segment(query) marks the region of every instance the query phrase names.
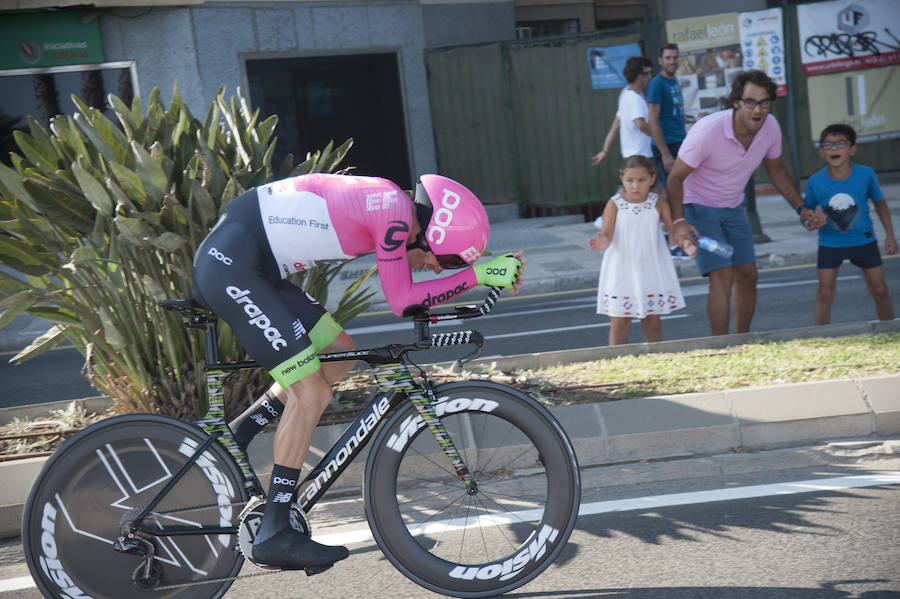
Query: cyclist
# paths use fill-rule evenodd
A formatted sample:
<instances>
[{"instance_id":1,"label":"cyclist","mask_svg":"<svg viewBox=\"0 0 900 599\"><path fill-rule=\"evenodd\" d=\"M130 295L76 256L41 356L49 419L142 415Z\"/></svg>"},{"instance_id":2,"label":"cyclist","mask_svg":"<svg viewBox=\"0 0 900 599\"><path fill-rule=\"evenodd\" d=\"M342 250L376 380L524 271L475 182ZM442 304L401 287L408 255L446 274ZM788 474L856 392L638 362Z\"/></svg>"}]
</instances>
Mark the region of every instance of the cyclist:
<instances>
[{"instance_id":1,"label":"cyclist","mask_svg":"<svg viewBox=\"0 0 900 599\"><path fill-rule=\"evenodd\" d=\"M487 214L476 196L460 183L438 175L422 175L416 187L414 202L390 180L372 177L312 173L258 186L235 198L199 247L194 260L195 298L229 323L243 348L273 376L275 383L232 424L236 439L245 449L251 438L272 419L281 416L274 440L274 464L265 513L254 540L252 555L254 562L284 569L327 567L349 555L347 548L319 544L290 527L290 507L315 427L331 398L331 385L352 370L354 361L319 364L317 353L347 351L355 347L350 337L312 296L283 279L287 276L320 263L342 262L374 251L380 281L391 310L399 317L409 306L440 304L481 283L518 291L524 264L520 251L474 265L486 247L489 231ZM453 275L413 284L411 269L441 272L445 269L463 269Z\"/></svg>"}]
</instances>

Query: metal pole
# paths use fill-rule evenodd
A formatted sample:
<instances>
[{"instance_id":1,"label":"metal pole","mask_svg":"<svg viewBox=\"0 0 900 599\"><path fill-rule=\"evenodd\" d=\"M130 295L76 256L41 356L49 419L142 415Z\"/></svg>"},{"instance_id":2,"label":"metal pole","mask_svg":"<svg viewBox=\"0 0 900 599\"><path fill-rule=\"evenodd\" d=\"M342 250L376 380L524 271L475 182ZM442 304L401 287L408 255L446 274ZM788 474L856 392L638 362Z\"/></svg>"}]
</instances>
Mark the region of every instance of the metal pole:
<instances>
[{"instance_id":1,"label":"metal pole","mask_svg":"<svg viewBox=\"0 0 900 599\"><path fill-rule=\"evenodd\" d=\"M794 175L799 185L801 175L799 159L799 146L797 136L795 103L792 98L796 92L796 84L792 77L793 33L793 25L791 15L791 9L787 4L787 0L782 0L782 8L784 27L784 59L786 80L789 85L786 116L787 122L787 136L794 169Z\"/></svg>"},{"instance_id":2,"label":"metal pole","mask_svg":"<svg viewBox=\"0 0 900 599\"><path fill-rule=\"evenodd\" d=\"M759 216L756 205L755 182L755 174L752 173L744 189L744 206L750 225L754 243L763 243L771 241L771 238L763 232Z\"/></svg>"}]
</instances>

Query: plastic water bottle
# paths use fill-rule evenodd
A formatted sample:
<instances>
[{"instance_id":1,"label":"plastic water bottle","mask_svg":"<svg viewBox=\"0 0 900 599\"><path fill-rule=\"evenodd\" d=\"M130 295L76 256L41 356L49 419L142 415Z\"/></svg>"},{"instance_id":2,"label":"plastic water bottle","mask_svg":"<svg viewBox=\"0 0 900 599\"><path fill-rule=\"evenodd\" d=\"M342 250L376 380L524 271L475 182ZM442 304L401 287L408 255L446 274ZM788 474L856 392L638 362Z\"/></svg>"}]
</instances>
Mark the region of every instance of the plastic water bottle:
<instances>
[{"instance_id":1,"label":"plastic water bottle","mask_svg":"<svg viewBox=\"0 0 900 599\"><path fill-rule=\"evenodd\" d=\"M734 252L733 247L728 244L709 237L704 236L697 239L698 245L701 249L725 258L730 258Z\"/></svg>"}]
</instances>

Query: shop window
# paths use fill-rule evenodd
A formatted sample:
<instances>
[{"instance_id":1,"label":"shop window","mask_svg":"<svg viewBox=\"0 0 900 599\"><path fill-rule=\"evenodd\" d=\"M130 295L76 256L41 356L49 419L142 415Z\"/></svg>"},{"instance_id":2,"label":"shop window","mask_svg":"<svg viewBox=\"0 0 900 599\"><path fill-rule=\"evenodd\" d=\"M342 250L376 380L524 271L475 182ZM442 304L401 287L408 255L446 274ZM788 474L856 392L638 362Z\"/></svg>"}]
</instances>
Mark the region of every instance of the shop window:
<instances>
[{"instance_id":1,"label":"shop window","mask_svg":"<svg viewBox=\"0 0 900 599\"><path fill-rule=\"evenodd\" d=\"M15 129L27 130L27 115L31 116L45 126L49 125L50 119L58 115L71 115L78 112L71 95L76 95L89 106L108 111L107 94L113 93L130 105L134 96L138 94L134 62L113 62L87 65L76 65L49 68L0 70L0 84L5 92L0 95L0 160L9 164L9 152L16 150L12 134Z\"/></svg>"},{"instance_id":2,"label":"shop window","mask_svg":"<svg viewBox=\"0 0 900 599\"><path fill-rule=\"evenodd\" d=\"M570 18L568 19L543 20L539 21L520 21L516 23L516 31L518 39L525 39L547 37L570 35L579 33L579 23L577 18Z\"/></svg>"}]
</instances>

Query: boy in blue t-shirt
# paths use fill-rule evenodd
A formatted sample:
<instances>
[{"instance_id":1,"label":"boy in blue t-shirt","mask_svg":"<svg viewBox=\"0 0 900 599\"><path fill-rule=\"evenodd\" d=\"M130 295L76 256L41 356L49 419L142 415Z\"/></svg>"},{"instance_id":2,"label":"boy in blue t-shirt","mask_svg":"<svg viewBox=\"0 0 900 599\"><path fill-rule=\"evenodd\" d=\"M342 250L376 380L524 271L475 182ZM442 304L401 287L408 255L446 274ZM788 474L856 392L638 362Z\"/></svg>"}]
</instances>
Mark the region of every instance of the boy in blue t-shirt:
<instances>
[{"instance_id":1,"label":"boy in blue t-shirt","mask_svg":"<svg viewBox=\"0 0 900 599\"><path fill-rule=\"evenodd\" d=\"M832 124L821 132L819 153L828 166L808 178L805 202L798 210L808 207L828 217L828 223L819 230L818 267L818 286L814 308L814 325L829 324L831 308L835 295L838 267L846 259L862 269L868 289L875 303L877 317L881 320L894 319L891 297L885 279L884 269L869 211L868 200L872 200L877 214L886 232L885 253L891 255L897 252L898 246L893 229L890 213L873 169L849 161L857 151L855 130L847 124Z\"/></svg>"}]
</instances>

